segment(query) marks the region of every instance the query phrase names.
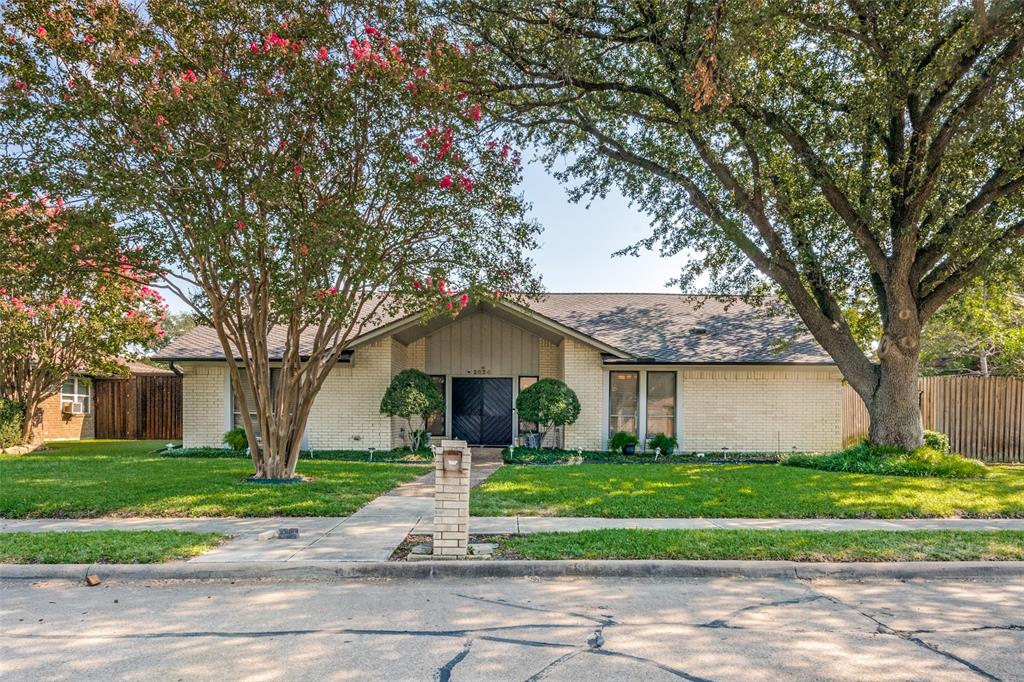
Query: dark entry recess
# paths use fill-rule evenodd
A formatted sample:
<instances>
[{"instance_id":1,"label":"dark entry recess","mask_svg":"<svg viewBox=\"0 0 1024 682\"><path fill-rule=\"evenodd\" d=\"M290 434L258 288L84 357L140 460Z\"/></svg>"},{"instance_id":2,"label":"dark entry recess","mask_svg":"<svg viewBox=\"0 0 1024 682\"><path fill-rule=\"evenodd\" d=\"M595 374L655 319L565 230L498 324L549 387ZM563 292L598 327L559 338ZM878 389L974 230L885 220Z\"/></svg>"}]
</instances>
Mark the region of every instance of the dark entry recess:
<instances>
[{"instance_id":1,"label":"dark entry recess","mask_svg":"<svg viewBox=\"0 0 1024 682\"><path fill-rule=\"evenodd\" d=\"M512 378L452 378L452 430L455 438L467 441L470 445L505 446L512 443Z\"/></svg>"}]
</instances>

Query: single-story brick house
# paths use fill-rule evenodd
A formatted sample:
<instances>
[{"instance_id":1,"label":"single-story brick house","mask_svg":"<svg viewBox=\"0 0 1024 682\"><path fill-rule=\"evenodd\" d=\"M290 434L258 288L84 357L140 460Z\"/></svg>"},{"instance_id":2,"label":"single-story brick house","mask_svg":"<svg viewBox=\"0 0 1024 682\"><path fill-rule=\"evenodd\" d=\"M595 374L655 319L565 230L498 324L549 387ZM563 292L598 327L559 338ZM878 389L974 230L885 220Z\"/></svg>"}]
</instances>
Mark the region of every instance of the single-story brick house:
<instances>
[{"instance_id":1,"label":"single-story brick house","mask_svg":"<svg viewBox=\"0 0 1024 682\"><path fill-rule=\"evenodd\" d=\"M60 391L43 401L34 414L33 440L86 440L95 438L95 424L96 400L95 381L108 378L83 374L70 377L64 381ZM172 376L173 372L140 362L124 359L120 361L132 376Z\"/></svg>"},{"instance_id":2,"label":"single-story brick house","mask_svg":"<svg viewBox=\"0 0 1024 682\"><path fill-rule=\"evenodd\" d=\"M841 447L841 373L798 321L768 316L742 299L722 300L675 294L562 293L521 304L502 301L469 307L455 318L436 317L425 323L416 315L385 321L353 340L316 399L304 436L309 449L387 449L404 444L404 420L385 417L377 409L390 379L401 370L415 367L435 377L446 397L446 412L431 425L432 434L464 439L474 445L501 446L519 442L520 432L530 427L517 421L513 409L518 391L544 376L561 379L576 392L582 407L579 419L557 436L565 448L604 449L614 431L629 431L644 439L659 432L677 435L682 451L816 451ZM185 447L220 446L223 433L240 422L233 404L229 374L220 345L212 329L199 327L173 342L157 356L183 373L183 438Z\"/></svg>"}]
</instances>

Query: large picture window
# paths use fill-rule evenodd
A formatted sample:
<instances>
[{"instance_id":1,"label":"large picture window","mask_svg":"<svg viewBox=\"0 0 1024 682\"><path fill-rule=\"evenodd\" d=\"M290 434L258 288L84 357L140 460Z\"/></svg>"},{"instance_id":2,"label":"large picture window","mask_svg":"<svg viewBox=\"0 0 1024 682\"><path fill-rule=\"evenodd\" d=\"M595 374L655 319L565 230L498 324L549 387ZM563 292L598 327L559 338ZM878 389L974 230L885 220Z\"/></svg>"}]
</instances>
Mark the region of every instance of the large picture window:
<instances>
[{"instance_id":1,"label":"large picture window","mask_svg":"<svg viewBox=\"0 0 1024 682\"><path fill-rule=\"evenodd\" d=\"M529 422L520 419L518 423L518 434L523 435L529 433L535 433L539 431L539 426L537 422ZM538 376L519 376L519 382L518 389L520 393L537 382Z\"/></svg>"},{"instance_id":2,"label":"large picture window","mask_svg":"<svg viewBox=\"0 0 1024 682\"><path fill-rule=\"evenodd\" d=\"M64 382L61 389L61 412L68 414L91 414L91 380L86 378L72 378Z\"/></svg>"},{"instance_id":3,"label":"large picture window","mask_svg":"<svg viewBox=\"0 0 1024 682\"><path fill-rule=\"evenodd\" d=\"M646 407L647 413L646 434L648 438L658 434L675 435L676 389L676 372L651 371L647 373L647 400Z\"/></svg>"},{"instance_id":4,"label":"large picture window","mask_svg":"<svg viewBox=\"0 0 1024 682\"><path fill-rule=\"evenodd\" d=\"M441 410L430 417L425 427L432 436L440 436L442 437L446 435L446 417L445 410ZM445 375L431 375L442 397L446 397L446 379Z\"/></svg>"},{"instance_id":5,"label":"large picture window","mask_svg":"<svg viewBox=\"0 0 1024 682\"><path fill-rule=\"evenodd\" d=\"M633 371L616 371L610 373L609 404L609 435L621 431L632 434L637 436L638 420L639 392L639 372Z\"/></svg>"}]
</instances>

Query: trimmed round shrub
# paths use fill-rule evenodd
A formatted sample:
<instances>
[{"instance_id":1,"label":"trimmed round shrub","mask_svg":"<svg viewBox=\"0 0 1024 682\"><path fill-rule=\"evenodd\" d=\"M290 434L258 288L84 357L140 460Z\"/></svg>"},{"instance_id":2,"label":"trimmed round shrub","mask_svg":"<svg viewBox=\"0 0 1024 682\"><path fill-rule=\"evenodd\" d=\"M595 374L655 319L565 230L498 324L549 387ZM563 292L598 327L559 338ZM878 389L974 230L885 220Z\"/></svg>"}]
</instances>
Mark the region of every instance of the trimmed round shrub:
<instances>
[{"instance_id":1,"label":"trimmed round shrub","mask_svg":"<svg viewBox=\"0 0 1024 682\"><path fill-rule=\"evenodd\" d=\"M660 448L661 455L671 455L675 450L678 445L677 437L671 436L662 433L658 433L649 439L649 446L652 450Z\"/></svg>"},{"instance_id":2,"label":"trimmed round shrub","mask_svg":"<svg viewBox=\"0 0 1024 682\"><path fill-rule=\"evenodd\" d=\"M7 448L19 445L21 441L22 424L24 416L24 404L18 401L0 398L0 448Z\"/></svg>"},{"instance_id":3,"label":"trimmed round shrub","mask_svg":"<svg viewBox=\"0 0 1024 682\"><path fill-rule=\"evenodd\" d=\"M552 378L545 378L539 380L519 393L516 402L516 409L520 420L537 423L545 427L545 435L554 427L573 424L578 419L581 409L579 401L574 391L563 382Z\"/></svg>"},{"instance_id":4,"label":"trimmed round shrub","mask_svg":"<svg viewBox=\"0 0 1024 682\"><path fill-rule=\"evenodd\" d=\"M240 427L235 427L224 434L222 441L225 444L232 450L238 452L245 452L248 448L248 440L244 428Z\"/></svg>"},{"instance_id":5,"label":"trimmed round shrub","mask_svg":"<svg viewBox=\"0 0 1024 682\"><path fill-rule=\"evenodd\" d=\"M380 406L380 412L386 416L406 418L409 427L410 447L414 450L422 448L427 437L425 426L432 415L445 410L444 397L431 376L421 371L414 369L406 369L395 375L384 394ZM422 429L412 429L412 417L420 417Z\"/></svg>"}]
</instances>

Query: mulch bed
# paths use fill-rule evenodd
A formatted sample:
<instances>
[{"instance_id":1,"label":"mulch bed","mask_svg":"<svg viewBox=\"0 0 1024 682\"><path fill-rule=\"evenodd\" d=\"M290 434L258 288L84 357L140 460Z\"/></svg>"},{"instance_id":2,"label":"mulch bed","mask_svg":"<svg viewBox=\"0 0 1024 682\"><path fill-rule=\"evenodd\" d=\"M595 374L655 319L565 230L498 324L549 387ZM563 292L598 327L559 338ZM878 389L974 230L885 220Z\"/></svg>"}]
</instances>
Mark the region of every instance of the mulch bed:
<instances>
[{"instance_id":1,"label":"mulch bed","mask_svg":"<svg viewBox=\"0 0 1024 682\"><path fill-rule=\"evenodd\" d=\"M523 557L514 552L502 549L503 541L507 540L513 536L506 534L492 534L478 535L470 534L469 539L470 544L483 543L491 543L499 546L490 559L495 560L511 560L522 559ZM407 561L413 547L422 544L432 544L432 535L409 534L405 539L395 550L389 559L391 561Z\"/></svg>"}]
</instances>

